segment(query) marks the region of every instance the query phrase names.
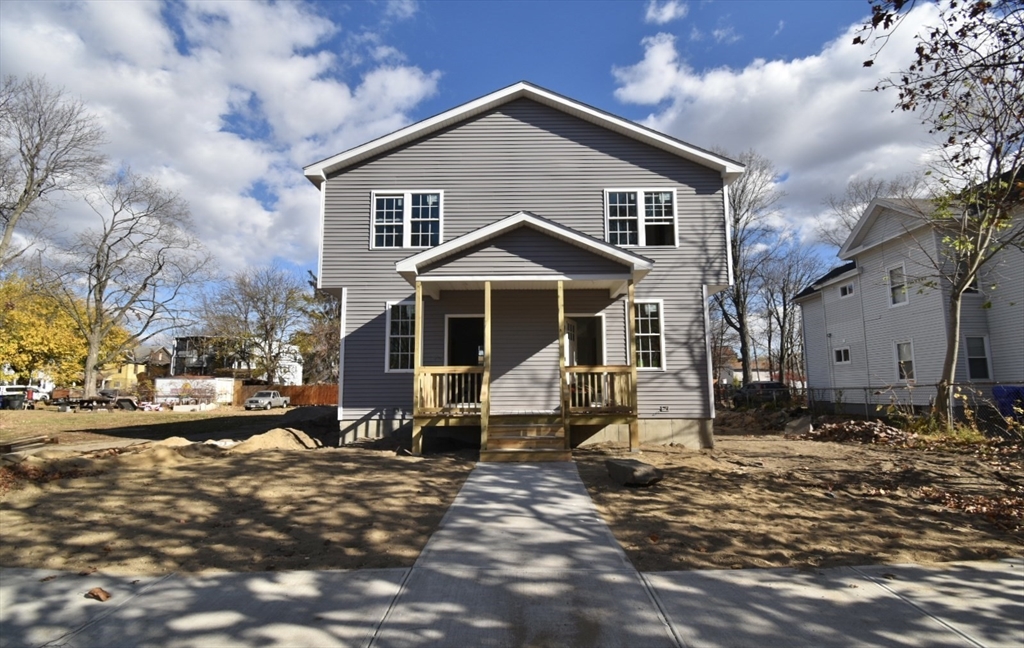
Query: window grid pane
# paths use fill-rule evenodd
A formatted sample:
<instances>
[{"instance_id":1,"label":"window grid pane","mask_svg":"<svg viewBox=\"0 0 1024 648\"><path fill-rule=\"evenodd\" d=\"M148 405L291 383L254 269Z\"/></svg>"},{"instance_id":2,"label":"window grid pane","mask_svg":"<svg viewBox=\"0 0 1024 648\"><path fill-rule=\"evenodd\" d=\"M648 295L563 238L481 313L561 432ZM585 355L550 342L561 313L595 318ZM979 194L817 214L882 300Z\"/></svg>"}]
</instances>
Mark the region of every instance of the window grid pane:
<instances>
[{"instance_id":1,"label":"window grid pane","mask_svg":"<svg viewBox=\"0 0 1024 648\"><path fill-rule=\"evenodd\" d=\"M987 352L985 346L985 341L983 337L968 337L966 340L966 353L967 357L969 378L979 380L986 380L990 378L988 364Z\"/></svg>"},{"instance_id":2,"label":"window grid pane","mask_svg":"<svg viewBox=\"0 0 1024 648\"><path fill-rule=\"evenodd\" d=\"M636 367L657 368L662 368L661 321L660 305L656 303L637 303L635 307L636 351Z\"/></svg>"},{"instance_id":3,"label":"window grid pane","mask_svg":"<svg viewBox=\"0 0 1024 648\"><path fill-rule=\"evenodd\" d=\"M656 223L671 224L673 220L673 196L672 192L645 192L645 218L647 223L651 224Z\"/></svg>"},{"instance_id":4,"label":"window grid pane","mask_svg":"<svg viewBox=\"0 0 1024 648\"><path fill-rule=\"evenodd\" d=\"M908 299L907 295L905 275L902 268L895 268L890 270L888 274L891 304L894 305L905 303Z\"/></svg>"},{"instance_id":5,"label":"window grid pane","mask_svg":"<svg viewBox=\"0 0 1024 648\"><path fill-rule=\"evenodd\" d=\"M392 370L410 370L414 368L415 335L415 306L411 304L395 304L390 307L390 326L388 340L389 349L388 356L388 367Z\"/></svg>"},{"instance_id":6,"label":"window grid pane","mask_svg":"<svg viewBox=\"0 0 1024 648\"><path fill-rule=\"evenodd\" d=\"M404 200L403 196L378 196L375 201L374 222L374 247L403 247L403 229Z\"/></svg>"},{"instance_id":7,"label":"window grid pane","mask_svg":"<svg viewBox=\"0 0 1024 648\"><path fill-rule=\"evenodd\" d=\"M913 356L911 343L897 343L898 378L902 380L914 380L914 375Z\"/></svg>"},{"instance_id":8,"label":"window grid pane","mask_svg":"<svg viewBox=\"0 0 1024 648\"><path fill-rule=\"evenodd\" d=\"M608 194L609 239L613 245L639 245L639 218L636 192L613 192Z\"/></svg>"},{"instance_id":9,"label":"window grid pane","mask_svg":"<svg viewBox=\"0 0 1024 648\"><path fill-rule=\"evenodd\" d=\"M410 230L410 246L415 247L429 247L438 245L440 237L440 194L412 194L411 199Z\"/></svg>"}]
</instances>

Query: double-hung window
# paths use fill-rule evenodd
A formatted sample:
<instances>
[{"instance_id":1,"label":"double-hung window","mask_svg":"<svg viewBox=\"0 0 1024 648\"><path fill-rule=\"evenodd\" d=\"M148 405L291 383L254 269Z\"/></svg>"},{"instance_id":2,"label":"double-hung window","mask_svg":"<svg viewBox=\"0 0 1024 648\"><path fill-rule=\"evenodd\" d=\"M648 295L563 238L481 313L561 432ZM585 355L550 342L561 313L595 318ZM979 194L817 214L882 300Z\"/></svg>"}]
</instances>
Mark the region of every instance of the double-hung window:
<instances>
[{"instance_id":1,"label":"double-hung window","mask_svg":"<svg viewBox=\"0 0 1024 648\"><path fill-rule=\"evenodd\" d=\"M990 379L989 363L986 337L966 337L966 354L968 366L968 375L971 380L986 380Z\"/></svg>"},{"instance_id":2,"label":"double-hung window","mask_svg":"<svg viewBox=\"0 0 1024 648\"><path fill-rule=\"evenodd\" d=\"M438 245L441 241L443 212L442 205L443 194L439 191L427 192L374 192L372 200L372 248L426 248Z\"/></svg>"},{"instance_id":3,"label":"double-hung window","mask_svg":"<svg viewBox=\"0 0 1024 648\"><path fill-rule=\"evenodd\" d=\"M663 312L662 303L658 301L638 301L635 305L635 336L636 356L635 361L638 369L665 369L663 325Z\"/></svg>"},{"instance_id":4,"label":"double-hung window","mask_svg":"<svg viewBox=\"0 0 1024 648\"><path fill-rule=\"evenodd\" d=\"M895 342L895 351L897 370L897 380L904 382L915 381L913 346L912 341Z\"/></svg>"},{"instance_id":5,"label":"double-hung window","mask_svg":"<svg viewBox=\"0 0 1024 648\"><path fill-rule=\"evenodd\" d=\"M391 372L413 371L414 367L415 339L415 304L411 302L400 302L398 303L388 303L386 307L386 330L387 334L386 365L386 371Z\"/></svg>"},{"instance_id":6,"label":"double-hung window","mask_svg":"<svg viewBox=\"0 0 1024 648\"><path fill-rule=\"evenodd\" d=\"M676 224L677 220L675 190L655 189L631 189L629 190L606 190L605 195L607 241L615 245L626 246L677 246Z\"/></svg>"},{"instance_id":7,"label":"double-hung window","mask_svg":"<svg viewBox=\"0 0 1024 648\"><path fill-rule=\"evenodd\" d=\"M840 298L844 298L852 296L854 293L854 283L850 282L839 287L839 292Z\"/></svg>"},{"instance_id":8,"label":"double-hung window","mask_svg":"<svg viewBox=\"0 0 1024 648\"><path fill-rule=\"evenodd\" d=\"M851 361L850 351L849 347L840 348L834 349L834 358L836 364L849 364Z\"/></svg>"},{"instance_id":9,"label":"double-hung window","mask_svg":"<svg viewBox=\"0 0 1024 648\"><path fill-rule=\"evenodd\" d=\"M908 299L907 282L903 265L888 269L888 286L891 307L907 303Z\"/></svg>"}]
</instances>

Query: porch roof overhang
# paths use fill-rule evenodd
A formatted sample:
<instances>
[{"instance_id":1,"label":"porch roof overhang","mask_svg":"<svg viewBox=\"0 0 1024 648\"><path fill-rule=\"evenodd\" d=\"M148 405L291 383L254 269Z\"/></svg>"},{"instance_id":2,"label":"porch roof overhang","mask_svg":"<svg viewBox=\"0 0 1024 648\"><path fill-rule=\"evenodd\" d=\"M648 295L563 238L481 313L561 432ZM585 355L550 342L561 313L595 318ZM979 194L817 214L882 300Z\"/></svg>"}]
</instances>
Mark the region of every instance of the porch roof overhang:
<instances>
[{"instance_id":1,"label":"porch roof overhang","mask_svg":"<svg viewBox=\"0 0 1024 648\"><path fill-rule=\"evenodd\" d=\"M624 293L630 280L637 284L653 269L653 260L615 246L531 213L522 211L395 263L396 271L412 285L421 283L426 294L438 299L441 290L474 290L483 289L485 282L491 282L493 289L536 289L553 288L562 280L567 289L607 289L613 297ZM488 272L465 275L421 276L421 271L430 266L435 267L445 259L521 227L528 227L540 233L621 265L623 272L533 274Z\"/></svg>"}]
</instances>

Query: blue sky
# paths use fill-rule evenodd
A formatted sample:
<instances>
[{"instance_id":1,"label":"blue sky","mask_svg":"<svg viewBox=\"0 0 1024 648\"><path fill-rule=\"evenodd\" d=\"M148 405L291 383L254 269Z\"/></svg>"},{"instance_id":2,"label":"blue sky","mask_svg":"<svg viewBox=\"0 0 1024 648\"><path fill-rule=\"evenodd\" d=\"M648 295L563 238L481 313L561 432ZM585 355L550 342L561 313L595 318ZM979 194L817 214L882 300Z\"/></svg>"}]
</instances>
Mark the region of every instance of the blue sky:
<instances>
[{"instance_id":1,"label":"blue sky","mask_svg":"<svg viewBox=\"0 0 1024 648\"><path fill-rule=\"evenodd\" d=\"M900 174L921 165L931 140L912 114L891 113L894 96L869 92L881 73L897 71L910 60L913 31L936 15L934 5L923 3L887 46L874 69L861 67L870 50L850 44L853 32L870 11L866 0L782 2L759 0L596 2L417 2L413 0L342 2L32 2L0 1L0 74L38 74L85 100L108 130L107 155L157 178L189 200L197 228L227 272L276 260L299 270L316 267L319 199L315 188L303 178L300 167L523 79L698 145L737 154L751 147L772 159L782 173L780 187L787 195L780 224L806 238L827 194L841 192L851 178ZM69 200L58 215L68 229L84 227L96 216Z\"/></svg>"}]
</instances>

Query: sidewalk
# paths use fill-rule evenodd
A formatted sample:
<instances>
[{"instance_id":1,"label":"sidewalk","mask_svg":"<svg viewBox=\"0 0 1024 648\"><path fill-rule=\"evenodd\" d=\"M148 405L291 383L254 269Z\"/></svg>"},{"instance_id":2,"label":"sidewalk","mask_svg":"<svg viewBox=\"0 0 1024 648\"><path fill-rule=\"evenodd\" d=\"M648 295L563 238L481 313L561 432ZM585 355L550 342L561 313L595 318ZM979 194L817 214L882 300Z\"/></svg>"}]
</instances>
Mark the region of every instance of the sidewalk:
<instances>
[{"instance_id":1,"label":"sidewalk","mask_svg":"<svg viewBox=\"0 0 1024 648\"><path fill-rule=\"evenodd\" d=\"M406 569L171 576L137 579L17 569L0 569L0 646L266 646L651 646L1024 646L1024 560L915 566L879 566L800 571L782 569L637 573L598 515L572 463L558 464L478 464L414 566ZM114 595L105 604L82 597L86 591L98 585Z\"/></svg>"}]
</instances>

